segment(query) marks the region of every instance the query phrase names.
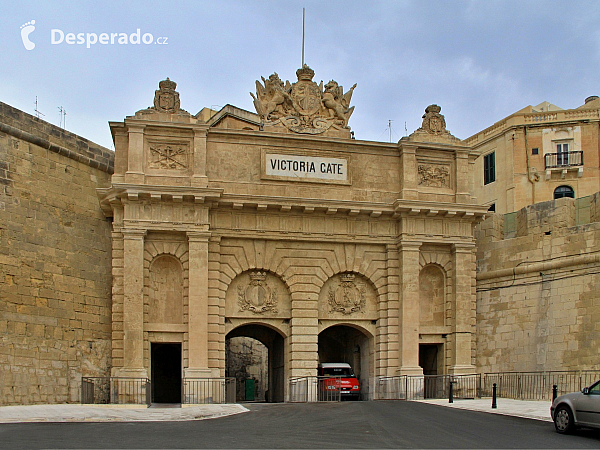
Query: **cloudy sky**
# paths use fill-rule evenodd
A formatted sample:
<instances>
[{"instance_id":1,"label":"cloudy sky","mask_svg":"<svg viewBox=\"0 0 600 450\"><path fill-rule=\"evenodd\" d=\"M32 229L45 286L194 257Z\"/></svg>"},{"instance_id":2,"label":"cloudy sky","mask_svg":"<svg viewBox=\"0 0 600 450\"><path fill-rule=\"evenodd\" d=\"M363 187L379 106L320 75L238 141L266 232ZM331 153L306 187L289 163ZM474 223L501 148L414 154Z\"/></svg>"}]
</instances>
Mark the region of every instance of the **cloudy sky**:
<instances>
[{"instance_id":1,"label":"cloudy sky","mask_svg":"<svg viewBox=\"0 0 600 450\"><path fill-rule=\"evenodd\" d=\"M302 7L306 8L305 62L315 70L315 81L334 79L347 89L357 82L352 101L356 107L349 124L361 140L389 141L388 121L392 119L392 137L394 141L418 128L426 105L439 103L451 133L464 139L525 106L548 101L566 109L580 106L588 95L600 95L600 1L455 0L341 1L231 0L195 1L18 1L0 0L0 100L33 115L36 95L45 120L59 125L61 105L66 111L66 129L112 149L112 141L108 125L151 105L159 81L168 77L177 82L183 108L195 115L203 106L217 108L229 104L254 112L250 91L254 91L254 81L275 72L284 80L296 81L295 71L301 65ZM128 44L91 42L102 33L127 33ZM67 33L82 34L82 43L67 43ZM152 43L135 43L138 29L140 38Z\"/></svg>"}]
</instances>

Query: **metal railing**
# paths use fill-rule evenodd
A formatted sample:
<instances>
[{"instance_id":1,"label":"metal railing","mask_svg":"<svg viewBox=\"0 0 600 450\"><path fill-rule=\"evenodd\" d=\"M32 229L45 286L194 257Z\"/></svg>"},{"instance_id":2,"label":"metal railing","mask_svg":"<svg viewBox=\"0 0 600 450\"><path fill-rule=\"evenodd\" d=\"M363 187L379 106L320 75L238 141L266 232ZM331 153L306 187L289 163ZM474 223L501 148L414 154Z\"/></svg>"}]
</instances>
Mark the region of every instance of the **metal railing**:
<instances>
[{"instance_id":1,"label":"metal railing","mask_svg":"<svg viewBox=\"0 0 600 450\"><path fill-rule=\"evenodd\" d=\"M221 378L182 378L182 403L189 404L211 404L236 403L236 379L232 377L225 377Z\"/></svg>"},{"instance_id":2,"label":"metal railing","mask_svg":"<svg viewBox=\"0 0 600 450\"><path fill-rule=\"evenodd\" d=\"M434 375L412 376L407 375L384 377L377 378L376 389L377 399L397 399L404 400L449 398L450 383L453 382L453 394L454 398L476 398L480 396L481 388L481 374L469 374L465 375Z\"/></svg>"},{"instance_id":3,"label":"metal railing","mask_svg":"<svg viewBox=\"0 0 600 450\"><path fill-rule=\"evenodd\" d=\"M150 405L151 401L151 384L149 380L145 378L107 377L82 377L81 403L86 404L143 404Z\"/></svg>"},{"instance_id":4,"label":"metal railing","mask_svg":"<svg viewBox=\"0 0 600 450\"><path fill-rule=\"evenodd\" d=\"M600 378L600 370L579 371L512 372L507 372L461 375L446 375L402 376L378 377L376 381L376 399L395 399L406 400L434 398L449 398L450 381L453 383L453 397L459 399L491 397L493 384L497 384L497 397L524 400L552 400L553 385L557 386L558 395L578 391L592 384Z\"/></svg>"},{"instance_id":5,"label":"metal railing","mask_svg":"<svg viewBox=\"0 0 600 450\"><path fill-rule=\"evenodd\" d=\"M342 388L341 383L342 376L307 376L303 377L294 377L289 380L288 402L338 402L347 397L354 398L350 392L350 389Z\"/></svg>"},{"instance_id":6,"label":"metal railing","mask_svg":"<svg viewBox=\"0 0 600 450\"><path fill-rule=\"evenodd\" d=\"M583 151L571 151L573 152L549 153L545 154L545 169L554 168L564 168L583 165Z\"/></svg>"},{"instance_id":7,"label":"metal railing","mask_svg":"<svg viewBox=\"0 0 600 450\"><path fill-rule=\"evenodd\" d=\"M518 372L486 373L482 375L482 396L492 396L492 385L496 382L497 388L497 394L499 398L506 398L526 400L552 400L552 389L555 384L558 390L558 395L578 391L600 379L600 371L591 371L558 371L536 372Z\"/></svg>"}]
</instances>

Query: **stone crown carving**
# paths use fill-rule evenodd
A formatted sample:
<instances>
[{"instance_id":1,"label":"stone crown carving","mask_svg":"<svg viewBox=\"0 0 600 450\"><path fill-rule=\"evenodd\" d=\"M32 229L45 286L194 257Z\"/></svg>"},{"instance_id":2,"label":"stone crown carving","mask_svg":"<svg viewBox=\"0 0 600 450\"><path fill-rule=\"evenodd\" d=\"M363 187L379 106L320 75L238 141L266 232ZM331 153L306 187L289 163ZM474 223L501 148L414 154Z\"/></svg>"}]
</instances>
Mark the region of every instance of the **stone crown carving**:
<instances>
[{"instance_id":1,"label":"stone crown carving","mask_svg":"<svg viewBox=\"0 0 600 450\"><path fill-rule=\"evenodd\" d=\"M332 80L323 87L323 81L319 84L313 81L314 71L305 64L296 73L298 81L292 84L288 81L284 83L275 72L267 79L261 77L263 83L256 81L256 95L250 93L253 99L256 110L264 124L285 127L294 133L307 134L319 134L323 133L332 127L339 130L345 129L349 130L348 121L353 112L354 108L349 106L356 83L346 94L336 81Z\"/></svg>"}]
</instances>

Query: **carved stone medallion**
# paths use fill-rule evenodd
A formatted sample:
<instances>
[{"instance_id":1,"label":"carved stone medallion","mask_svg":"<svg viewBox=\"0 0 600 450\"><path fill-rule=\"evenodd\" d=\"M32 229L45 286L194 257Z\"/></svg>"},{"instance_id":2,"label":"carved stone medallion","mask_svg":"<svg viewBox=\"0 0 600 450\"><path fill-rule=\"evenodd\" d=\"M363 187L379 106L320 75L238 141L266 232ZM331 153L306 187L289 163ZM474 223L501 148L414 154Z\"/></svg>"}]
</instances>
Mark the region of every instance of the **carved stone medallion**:
<instances>
[{"instance_id":1,"label":"carved stone medallion","mask_svg":"<svg viewBox=\"0 0 600 450\"><path fill-rule=\"evenodd\" d=\"M246 286L242 285L238 286L238 304L241 311L250 311L257 314L262 314L269 311L277 314L277 306L278 298L277 289L270 287L266 282L267 273L258 271L249 273L250 283Z\"/></svg>"},{"instance_id":2,"label":"carved stone medallion","mask_svg":"<svg viewBox=\"0 0 600 450\"><path fill-rule=\"evenodd\" d=\"M175 113L180 110L180 102L179 93L175 91L177 84L172 81L167 76L167 79L160 82L159 85L159 90L155 90L154 109L160 112Z\"/></svg>"},{"instance_id":3,"label":"carved stone medallion","mask_svg":"<svg viewBox=\"0 0 600 450\"><path fill-rule=\"evenodd\" d=\"M419 164L418 167L419 185L438 187L449 187L449 176L450 172L449 167L443 165L423 164Z\"/></svg>"},{"instance_id":4,"label":"carved stone medallion","mask_svg":"<svg viewBox=\"0 0 600 450\"><path fill-rule=\"evenodd\" d=\"M188 146L184 144L151 144L148 165L149 168L154 169L186 169L188 166Z\"/></svg>"},{"instance_id":5,"label":"carved stone medallion","mask_svg":"<svg viewBox=\"0 0 600 450\"><path fill-rule=\"evenodd\" d=\"M339 274L340 283L336 286L329 287L328 300L330 312L340 312L345 315L349 315L360 312L364 314L366 305L366 290L364 284L355 282L355 275L352 273Z\"/></svg>"}]
</instances>

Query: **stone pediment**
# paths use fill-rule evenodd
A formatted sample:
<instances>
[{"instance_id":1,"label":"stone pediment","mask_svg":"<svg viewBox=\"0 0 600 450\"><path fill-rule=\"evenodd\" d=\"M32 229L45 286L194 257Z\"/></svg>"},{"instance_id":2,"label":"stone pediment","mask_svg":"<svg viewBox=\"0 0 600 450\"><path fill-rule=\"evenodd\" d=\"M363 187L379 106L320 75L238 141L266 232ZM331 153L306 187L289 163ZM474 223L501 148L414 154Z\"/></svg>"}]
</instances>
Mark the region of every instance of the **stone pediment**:
<instances>
[{"instance_id":1,"label":"stone pediment","mask_svg":"<svg viewBox=\"0 0 600 450\"><path fill-rule=\"evenodd\" d=\"M446 124L444 116L440 114L441 108L440 106L433 104L425 108L425 113L422 117L423 119L422 126L413 132L408 138L409 141L419 142L442 143L457 144L461 142L461 140L452 135L446 128Z\"/></svg>"},{"instance_id":2,"label":"stone pediment","mask_svg":"<svg viewBox=\"0 0 600 450\"><path fill-rule=\"evenodd\" d=\"M351 97L356 84L347 92L333 80L324 85L322 80L320 85L313 81L314 71L305 64L296 73L299 81L292 83L288 81L284 83L275 72L267 78L262 77L262 83L256 80L256 94L250 93L254 100L254 104L257 112L261 118L263 129L267 131L282 132L311 135L323 135L350 138L350 128L347 123L355 108L350 106Z\"/></svg>"}]
</instances>

